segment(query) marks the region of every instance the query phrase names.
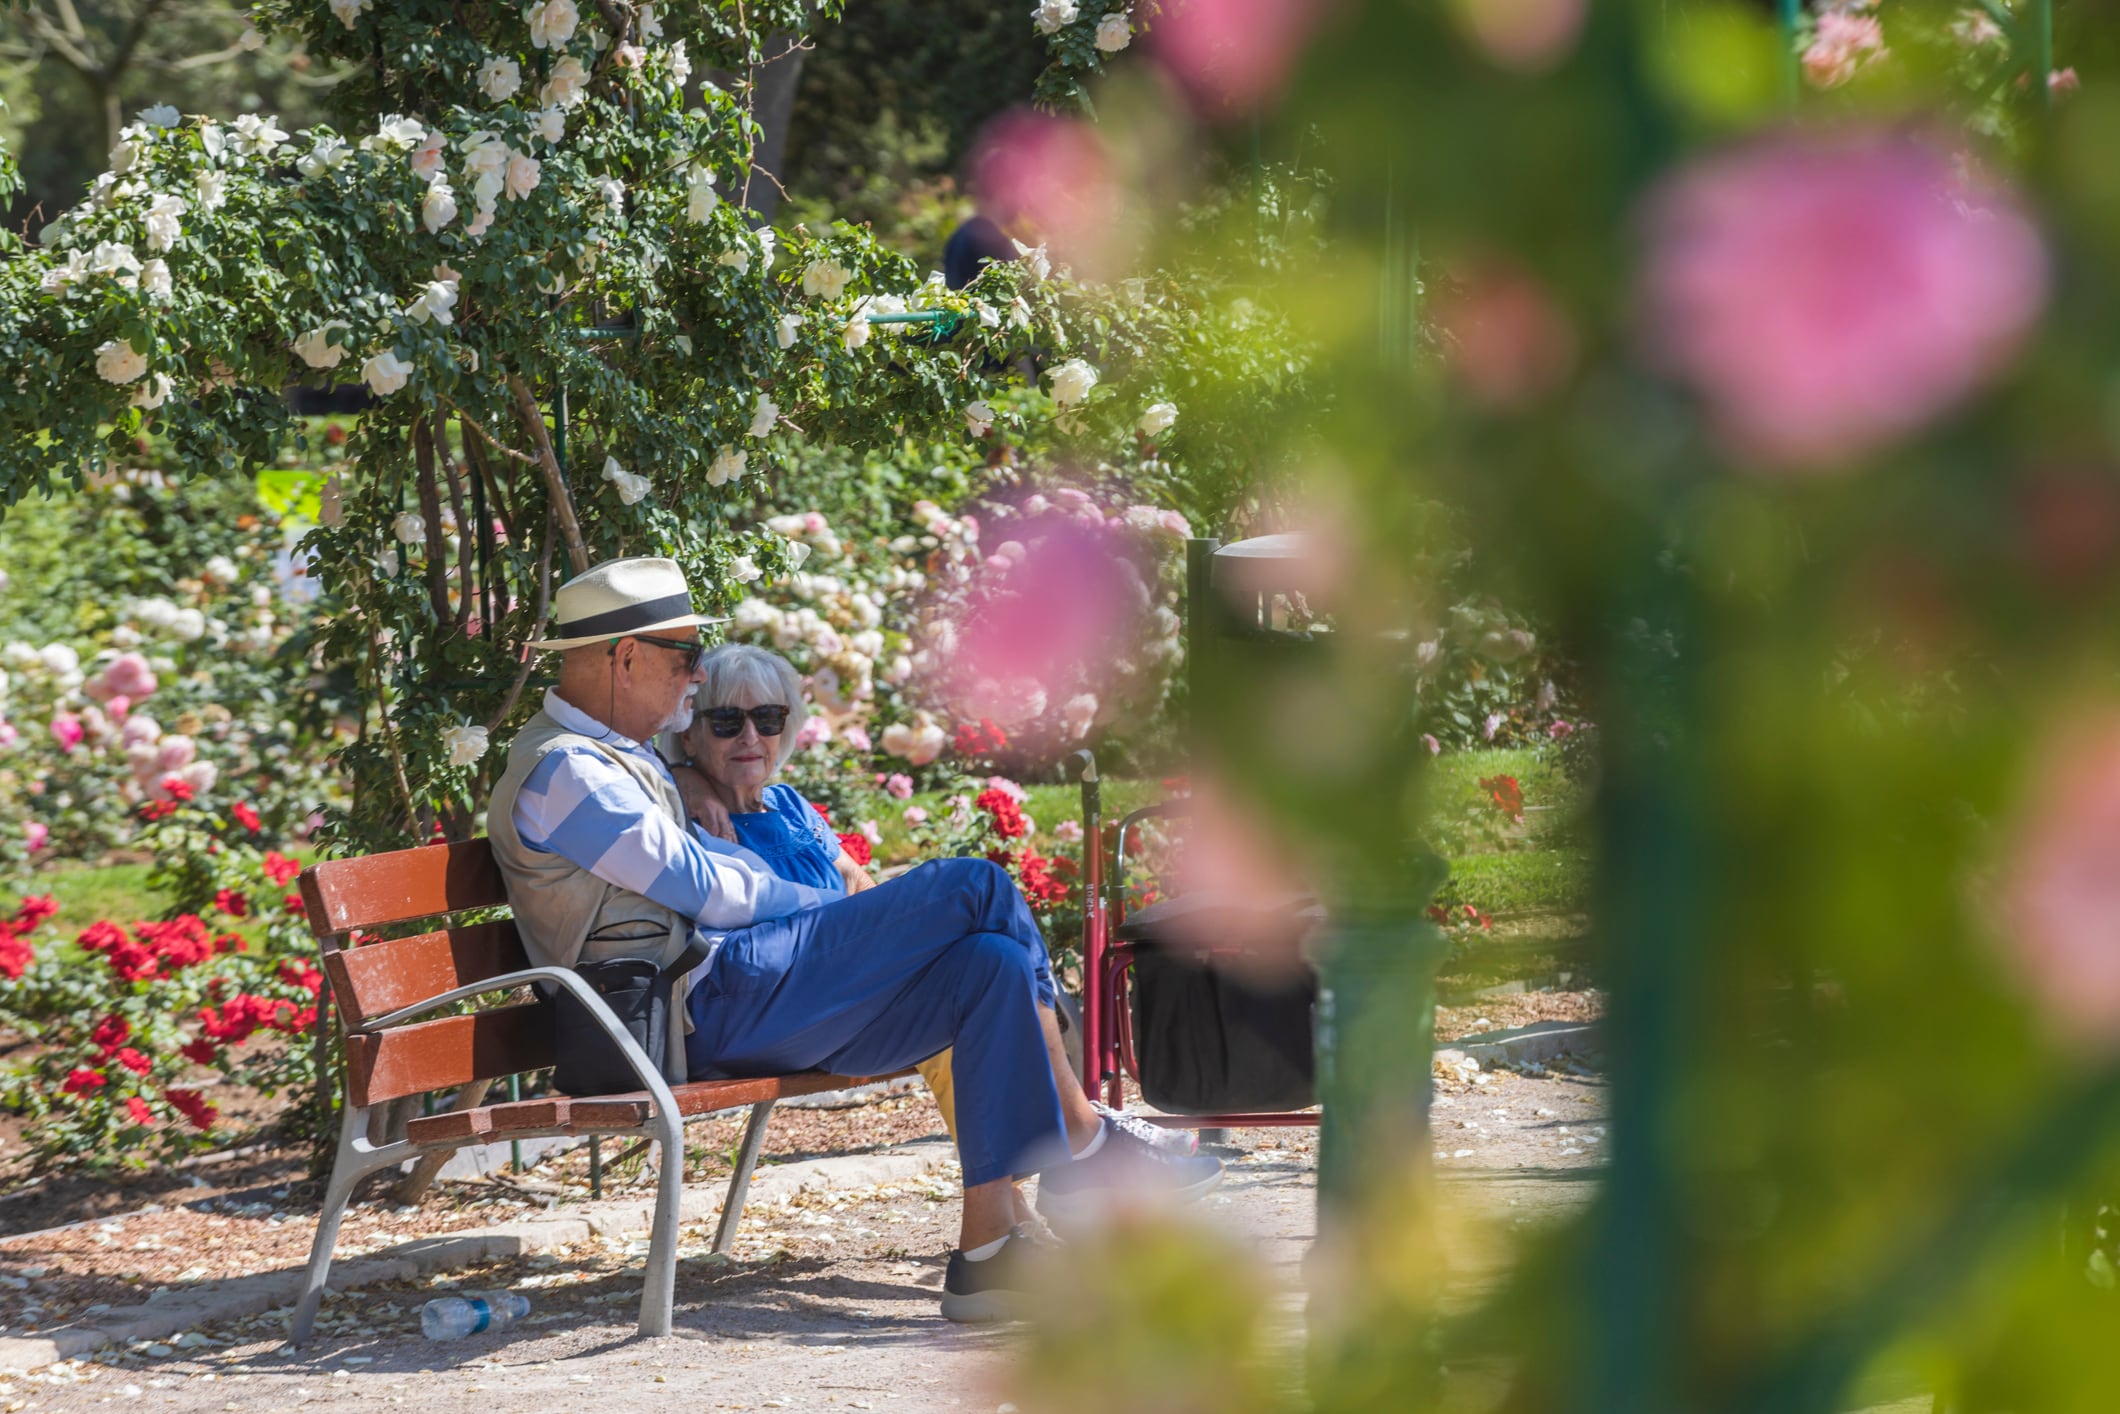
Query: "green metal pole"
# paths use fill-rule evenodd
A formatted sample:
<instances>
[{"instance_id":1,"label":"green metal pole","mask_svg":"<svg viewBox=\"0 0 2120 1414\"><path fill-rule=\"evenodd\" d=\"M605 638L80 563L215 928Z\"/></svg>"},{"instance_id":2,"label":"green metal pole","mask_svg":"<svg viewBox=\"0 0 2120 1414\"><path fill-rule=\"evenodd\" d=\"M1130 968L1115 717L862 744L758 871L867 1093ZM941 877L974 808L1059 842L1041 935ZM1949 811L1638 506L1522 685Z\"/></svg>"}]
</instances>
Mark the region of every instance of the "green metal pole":
<instances>
[{"instance_id":1,"label":"green metal pole","mask_svg":"<svg viewBox=\"0 0 2120 1414\"><path fill-rule=\"evenodd\" d=\"M2032 0L2029 17L2033 70L2031 78L2038 106L2043 110L2051 107L2053 97L2051 83L2055 63L2054 54L2052 0Z\"/></svg>"},{"instance_id":2,"label":"green metal pole","mask_svg":"<svg viewBox=\"0 0 2120 1414\"><path fill-rule=\"evenodd\" d=\"M1801 67L1796 47L1796 39L1802 15L1802 0L1778 0L1777 8L1781 39L1780 52L1784 100L1793 107L1800 94Z\"/></svg>"}]
</instances>

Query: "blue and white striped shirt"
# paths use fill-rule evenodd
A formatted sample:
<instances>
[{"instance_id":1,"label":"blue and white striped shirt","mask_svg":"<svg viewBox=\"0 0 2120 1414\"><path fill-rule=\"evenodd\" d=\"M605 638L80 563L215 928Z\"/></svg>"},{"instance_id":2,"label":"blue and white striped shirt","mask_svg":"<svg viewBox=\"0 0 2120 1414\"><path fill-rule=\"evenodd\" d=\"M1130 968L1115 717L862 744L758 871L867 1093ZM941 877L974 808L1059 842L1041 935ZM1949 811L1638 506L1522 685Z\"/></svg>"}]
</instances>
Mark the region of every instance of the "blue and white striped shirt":
<instances>
[{"instance_id":1,"label":"blue and white striped shirt","mask_svg":"<svg viewBox=\"0 0 2120 1414\"><path fill-rule=\"evenodd\" d=\"M517 832L526 847L559 855L609 884L644 896L716 933L816 908L834 896L778 878L756 853L673 821L636 778L595 749L577 746L556 748L544 756L521 787L511 814ZM543 710L569 732L596 739L650 763L668 779L669 768L651 748L624 737L548 690Z\"/></svg>"}]
</instances>

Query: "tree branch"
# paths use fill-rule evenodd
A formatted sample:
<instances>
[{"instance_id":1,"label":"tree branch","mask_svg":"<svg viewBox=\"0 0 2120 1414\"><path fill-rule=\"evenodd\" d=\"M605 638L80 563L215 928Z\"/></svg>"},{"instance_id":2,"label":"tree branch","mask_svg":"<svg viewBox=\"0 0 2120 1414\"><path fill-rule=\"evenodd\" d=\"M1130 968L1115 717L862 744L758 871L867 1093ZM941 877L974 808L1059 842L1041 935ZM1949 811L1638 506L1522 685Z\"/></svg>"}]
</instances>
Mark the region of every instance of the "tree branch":
<instances>
[{"instance_id":1,"label":"tree branch","mask_svg":"<svg viewBox=\"0 0 2120 1414\"><path fill-rule=\"evenodd\" d=\"M456 623L460 630L465 629L476 605L477 578L473 555L474 536L476 529L466 511L462 473L448 446L446 414L436 408L432 415L434 446L442 471L446 473L452 512L458 527L456 563L459 589Z\"/></svg>"},{"instance_id":2,"label":"tree branch","mask_svg":"<svg viewBox=\"0 0 2120 1414\"><path fill-rule=\"evenodd\" d=\"M447 584L447 551L442 537L440 504L436 484L432 436L424 418L413 423L413 445L417 474L416 478L417 496L424 525L425 577L438 628L445 629L453 625L454 620L449 608Z\"/></svg>"},{"instance_id":3,"label":"tree branch","mask_svg":"<svg viewBox=\"0 0 2120 1414\"><path fill-rule=\"evenodd\" d=\"M548 502L548 513L538 565L538 599L536 612L531 630L525 637L521 664L500 709L486 724L486 730L490 733L499 729L512 711L536 663L537 652L527 645L541 637L544 631L549 607L551 556L556 537L555 530L556 515L554 509Z\"/></svg>"},{"instance_id":4,"label":"tree branch","mask_svg":"<svg viewBox=\"0 0 2120 1414\"><path fill-rule=\"evenodd\" d=\"M538 462L545 476L550 503L557 516L559 529L567 545L569 559L574 575L586 572L591 563L582 538L572 499L551 444L542 414L533 396L519 374L510 373L506 379L515 399L519 420L537 448Z\"/></svg>"}]
</instances>

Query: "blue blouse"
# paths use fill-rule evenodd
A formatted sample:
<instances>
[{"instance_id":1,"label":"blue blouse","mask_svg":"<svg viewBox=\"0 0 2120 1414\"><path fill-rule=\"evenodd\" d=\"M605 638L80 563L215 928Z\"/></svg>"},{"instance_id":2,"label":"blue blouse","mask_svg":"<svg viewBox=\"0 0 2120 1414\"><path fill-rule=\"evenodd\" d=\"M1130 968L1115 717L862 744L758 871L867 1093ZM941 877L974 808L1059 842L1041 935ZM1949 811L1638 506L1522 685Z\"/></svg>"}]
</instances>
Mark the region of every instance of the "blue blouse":
<instances>
[{"instance_id":1,"label":"blue blouse","mask_svg":"<svg viewBox=\"0 0 2120 1414\"><path fill-rule=\"evenodd\" d=\"M763 793L764 810L731 814L730 818L740 843L760 856L779 878L835 894L845 893L845 883L835 864L843 848L834 832L801 793L789 784L777 783L767 786Z\"/></svg>"}]
</instances>

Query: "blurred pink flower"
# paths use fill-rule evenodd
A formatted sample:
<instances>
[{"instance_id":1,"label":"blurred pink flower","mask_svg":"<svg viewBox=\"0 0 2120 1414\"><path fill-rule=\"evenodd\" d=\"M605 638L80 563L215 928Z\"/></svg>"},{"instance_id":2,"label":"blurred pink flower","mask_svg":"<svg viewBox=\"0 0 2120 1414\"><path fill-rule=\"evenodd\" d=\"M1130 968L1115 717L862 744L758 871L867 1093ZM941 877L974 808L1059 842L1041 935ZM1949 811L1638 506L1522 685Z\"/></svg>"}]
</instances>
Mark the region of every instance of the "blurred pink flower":
<instances>
[{"instance_id":1,"label":"blurred pink flower","mask_svg":"<svg viewBox=\"0 0 2120 1414\"><path fill-rule=\"evenodd\" d=\"M1440 754L1442 748L1437 738L1431 734L1424 734L1420 738L1432 757Z\"/></svg>"},{"instance_id":2,"label":"blurred pink flower","mask_svg":"<svg viewBox=\"0 0 2120 1414\"><path fill-rule=\"evenodd\" d=\"M1327 0L1170 0L1146 35L1147 47L1185 90L1197 108L1219 118L1245 116L1278 98L1317 24L1335 7Z\"/></svg>"},{"instance_id":3,"label":"blurred pink flower","mask_svg":"<svg viewBox=\"0 0 2120 1414\"><path fill-rule=\"evenodd\" d=\"M1078 820L1064 819L1053 826L1052 834L1056 840L1063 843L1078 843L1084 836L1084 828Z\"/></svg>"},{"instance_id":4,"label":"blurred pink flower","mask_svg":"<svg viewBox=\"0 0 2120 1414\"><path fill-rule=\"evenodd\" d=\"M1001 791L1019 804L1027 800L1028 793L1023 786L1008 778L996 775L986 779L985 788Z\"/></svg>"},{"instance_id":5,"label":"blurred pink flower","mask_svg":"<svg viewBox=\"0 0 2120 1414\"><path fill-rule=\"evenodd\" d=\"M812 713L804 722L795 739L795 749L800 750L829 740L832 734L831 726L822 715Z\"/></svg>"},{"instance_id":6,"label":"blurred pink flower","mask_svg":"<svg viewBox=\"0 0 2120 1414\"><path fill-rule=\"evenodd\" d=\"M1437 300L1435 322L1446 340L1449 367L1477 402L1499 408L1517 407L1558 389L1574 371L1578 341L1572 324L1532 274L1508 262L1489 262L1457 273L1455 283Z\"/></svg>"},{"instance_id":7,"label":"blurred pink flower","mask_svg":"<svg viewBox=\"0 0 2120 1414\"><path fill-rule=\"evenodd\" d=\"M1562 740L1573 734L1576 729L1575 725L1565 720L1557 720L1550 723L1547 730L1549 738L1555 740Z\"/></svg>"},{"instance_id":8,"label":"blurred pink flower","mask_svg":"<svg viewBox=\"0 0 2120 1414\"><path fill-rule=\"evenodd\" d=\"M1838 11L1828 11L1818 16L1813 40L1802 57L1802 66L1806 77L1815 87L1828 88L1846 83L1864 68L1889 56L1879 21L1871 16Z\"/></svg>"},{"instance_id":9,"label":"blurred pink flower","mask_svg":"<svg viewBox=\"0 0 2120 1414\"><path fill-rule=\"evenodd\" d=\"M27 852L34 854L46 847L50 829L42 822L33 820L25 823L24 830Z\"/></svg>"},{"instance_id":10,"label":"blurred pink flower","mask_svg":"<svg viewBox=\"0 0 2120 1414\"><path fill-rule=\"evenodd\" d=\"M1017 109L1000 114L984 129L970 162L971 177L984 209L1007 230L1046 242L1055 258L1094 273L1108 271L1116 254L1111 244L1120 231L1124 195L1111 156L1094 128L1079 120Z\"/></svg>"},{"instance_id":11,"label":"blurred pink flower","mask_svg":"<svg viewBox=\"0 0 2120 1414\"><path fill-rule=\"evenodd\" d=\"M107 665L100 680L109 695L123 695L134 700L153 694L157 690L158 680L144 656L136 652L120 653Z\"/></svg>"},{"instance_id":12,"label":"blurred pink flower","mask_svg":"<svg viewBox=\"0 0 2120 1414\"><path fill-rule=\"evenodd\" d=\"M164 772L178 771L191 763L196 755L196 745L192 738L182 735L171 735L161 739L158 747L156 761L158 769Z\"/></svg>"},{"instance_id":13,"label":"blurred pink flower","mask_svg":"<svg viewBox=\"0 0 2120 1414\"><path fill-rule=\"evenodd\" d=\"M893 773L884 780L884 791L895 799L904 800L910 799L914 790L914 784L911 778L903 773Z\"/></svg>"},{"instance_id":14,"label":"blurred pink flower","mask_svg":"<svg viewBox=\"0 0 2120 1414\"><path fill-rule=\"evenodd\" d=\"M50 723L50 731L58 742L63 753L69 754L80 746L85 734L84 727L76 715L63 711L54 715Z\"/></svg>"},{"instance_id":15,"label":"blurred pink flower","mask_svg":"<svg viewBox=\"0 0 2120 1414\"><path fill-rule=\"evenodd\" d=\"M18 729L8 722L0 721L0 748L11 747L17 740L19 736Z\"/></svg>"},{"instance_id":16,"label":"blurred pink flower","mask_svg":"<svg viewBox=\"0 0 2120 1414\"><path fill-rule=\"evenodd\" d=\"M109 720L122 726L129 716L131 699L125 695L119 694L113 696L104 704Z\"/></svg>"},{"instance_id":17,"label":"blurred pink flower","mask_svg":"<svg viewBox=\"0 0 2120 1414\"><path fill-rule=\"evenodd\" d=\"M2076 70L2072 67L2051 71L2048 77L2049 92L2056 95L2072 93L2080 88L2080 80Z\"/></svg>"},{"instance_id":18,"label":"blurred pink flower","mask_svg":"<svg viewBox=\"0 0 2120 1414\"><path fill-rule=\"evenodd\" d=\"M916 826L925 822L929 817L926 809L919 806L908 806L903 813L903 817L908 826Z\"/></svg>"},{"instance_id":19,"label":"blurred pink flower","mask_svg":"<svg viewBox=\"0 0 2120 1414\"><path fill-rule=\"evenodd\" d=\"M869 734L863 726L856 722L847 725L841 729L840 736L843 742L855 752L868 753L873 750L873 743Z\"/></svg>"},{"instance_id":20,"label":"blurred pink flower","mask_svg":"<svg viewBox=\"0 0 2120 1414\"><path fill-rule=\"evenodd\" d=\"M2047 265L2039 234L2006 191L1976 189L1956 175L1947 155L1919 139L1875 133L1834 138L1786 135L1696 163L1672 179L1650 205L1644 294L1648 331L1657 357L1701 392L1722 432L1741 452L1793 470L1822 470L1920 428L1997 372L2019 345L2045 302Z\"/></svg>"},{"instance_id":21,"label":"blurred pink flower","mask_svg":"<svg viewBox=\"0 0 2120 1414\"><path fill-rule=\"evenodd\" d=\"M2120 1049L2120 718L2111 717L2056 735L2035 770L2018 832L2003 878L2002 923L2008 958L2028 991L2057 1029L2071 1041L2105 1051Z\"/></svg>"},{"instance_id":22,"label":"blurred pink flower","mask_svg":"<svg viewBox=\"0 0 2120 1414\"><path fill-rule=\"evenodd\" d=\"M1526 73L1543 71L1561 62L1573 49L1587 14L1588 0L1458 0L1453 8L1460 26L1494 63L1509 70Z\"/></svg>"}]
</instances>

